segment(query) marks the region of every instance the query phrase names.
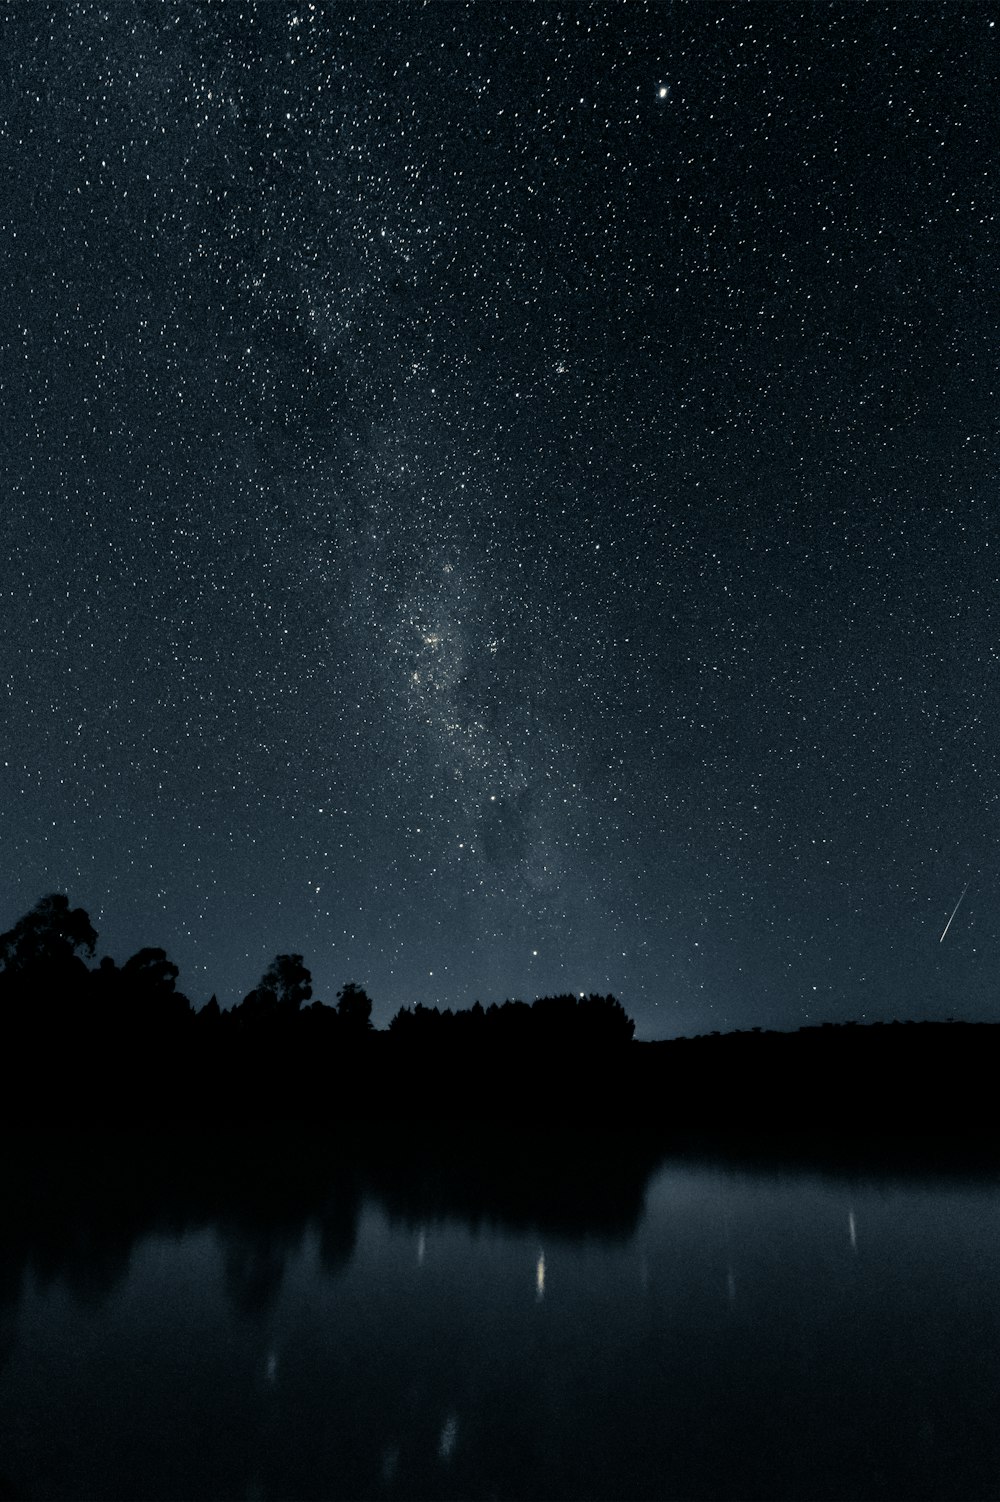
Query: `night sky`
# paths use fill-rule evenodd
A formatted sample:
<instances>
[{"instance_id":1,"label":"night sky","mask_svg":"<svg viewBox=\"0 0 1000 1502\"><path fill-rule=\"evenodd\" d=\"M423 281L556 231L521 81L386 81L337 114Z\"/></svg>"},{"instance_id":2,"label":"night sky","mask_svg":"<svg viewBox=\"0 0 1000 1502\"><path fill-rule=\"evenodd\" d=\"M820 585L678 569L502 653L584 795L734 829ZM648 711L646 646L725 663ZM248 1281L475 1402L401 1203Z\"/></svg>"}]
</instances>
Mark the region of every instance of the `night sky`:
<instances>
[{"instance_id":1,"label":"night sky","mask_svg":"<svg viewBox=\"0 0 1000 1502\"><path fill-rule=\"evenodd\" d=\"M368 988L380 1027L404 1003L459 1005L573 990L613 991L648 1036L859 1017L995 1017L1000 974L998 721L1000 660L998 145L1000 5L601 3L11 3L0 19L0 528L0 853L0 928L55 889L89 910L107 953L163 944L193 1002L239 1000L278 951L302 951L322 1000L350 979Z\"/></svg>"}]
</instances>

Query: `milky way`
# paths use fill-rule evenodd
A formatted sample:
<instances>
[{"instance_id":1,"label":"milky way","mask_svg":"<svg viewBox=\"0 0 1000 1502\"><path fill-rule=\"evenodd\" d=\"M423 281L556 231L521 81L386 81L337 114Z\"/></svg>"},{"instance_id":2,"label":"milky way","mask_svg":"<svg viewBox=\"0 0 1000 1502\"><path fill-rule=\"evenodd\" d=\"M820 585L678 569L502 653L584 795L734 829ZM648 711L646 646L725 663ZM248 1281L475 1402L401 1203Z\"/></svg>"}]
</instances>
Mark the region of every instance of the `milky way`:
<instances>
[{"instance_id":1,"label":"milky way","mask_svg":"<svg viewBox=\"0 0 1000 1502\"><path fill-rule=\"evenodd\" d=\"M111 953L165 944L192 999L237 1000L279 950L303 951L325 998L351 978L370 988L381 1024L405 1001L456 1005L570 989L614 990L648 1035L853 1016L991 1015L997 955L997 328L995 114L999 10L993 5L622 5L32 4L9 6L3 19L3 550L2 925L52 889L87 907ZM969 894L942 948L940 928L965 881Z\"/></svg>"}]
</instances>

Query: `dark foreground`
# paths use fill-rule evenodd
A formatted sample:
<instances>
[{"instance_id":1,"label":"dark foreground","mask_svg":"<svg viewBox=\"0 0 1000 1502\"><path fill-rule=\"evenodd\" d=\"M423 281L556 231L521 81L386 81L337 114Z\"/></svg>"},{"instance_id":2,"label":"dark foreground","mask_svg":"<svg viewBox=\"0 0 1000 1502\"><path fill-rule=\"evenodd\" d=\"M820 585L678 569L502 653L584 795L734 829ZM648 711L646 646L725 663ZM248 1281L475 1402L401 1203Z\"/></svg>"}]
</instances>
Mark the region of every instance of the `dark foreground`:
<instances>
[{"instance_id":1,"label":"dark foreground","mask_svg":"<svg viewBox=\"0 0 1000 1502\"><path fill-rule=\"evenodd\" d=\"M85 912L58 892L44 897L0 938L0 1120L38 1126L223 1125L294 1121L318 1126L337 1122L482 1123L776 1134L791 1144L803 1133L967 1134L993 1130L1000 1068L1000 1026L991 1024L903 1023L809 1027L790 1034L760 1030L656 1043L634 1042L634 1023L613 995L571 994L451 1010L404 1006L381 1032L371 1027L372 1001L360 987L346 983L333 1006L312 999L311 975L300 954L277 954L257 985L237 1006L221 1011L215 998L197 1008L176 988L178 970L161 948L143 948L119 966L109 955L91 965L98 936Z\"/></svg>"},{"instance_id":2,"label":"dark foreground","mask_svg":"<svg viewBox=\"0 0 1000 1502\"><path fill-rule=\"evenodd\" d=\"M220 1022L210 1026L185 1013L178 1025L160 1028L131 1016L125 1025L98 1027L72 1016L6 1027L0 1121L38 1126L235 1125L294 1121L315 1126L349 1122L496 1123L721 1134L737 1142L748 1133L783 1139L790 1152L803 1134L941 1137L989 1133L997 1126L1000 1026L983 1024L897 1024L804 1029L794 1033L738 1033L659 1043L580 1041L569 1032L500 1040L410 1038L373 1030L344 1038L307 1015L246 1029Z\"/></svg>"}]
</instances>

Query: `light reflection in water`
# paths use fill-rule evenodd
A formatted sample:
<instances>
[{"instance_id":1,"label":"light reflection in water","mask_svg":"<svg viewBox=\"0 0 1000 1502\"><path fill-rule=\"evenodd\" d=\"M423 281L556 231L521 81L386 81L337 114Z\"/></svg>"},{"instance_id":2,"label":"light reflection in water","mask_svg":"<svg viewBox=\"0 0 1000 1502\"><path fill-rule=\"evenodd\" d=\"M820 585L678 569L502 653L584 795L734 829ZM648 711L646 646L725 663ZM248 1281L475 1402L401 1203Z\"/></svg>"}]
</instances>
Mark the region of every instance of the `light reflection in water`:
<instances>
[{"instance_id":1,"label":"light reflection in water","mask_svg":"<svg viewBox=\"0 0 1000 1502\"><path fill-rule=\"evenodd\" d=\"M64 1289L23 1278L17 1303L0 1301L0 1403L5 1417L0 1496L150 1495L149 1453L164 1467L161 1495L207 1495L210 1475L220 1496L314 1496L350 1502L456 1495L474 1502L524 1495L679 1502L692 1497L862 1496L884 1502L907 1496L966 1500L994 1494L1000 1448L993 1411L1000 1386L1000 1286L994 1274L1000 1212L995 1179L862 1181L670 1163L650 1179L643 1216L625 1238L599 1220L573 1237L539 1218L532 1231L472 1217L464 1197L449 1219L416 1198L386 1207L376 1198L350 1202L358 1225L345 1263L336 1221L324 1210L336 1260L323 1261L311 1236L285 1241L282 1286L262 1315L226 1278L236 1244L249 1264L262 1234L209 1226L178 1235L137 1231L130 1262L99 1307L67 1250ZM548 1297L545 1235L558 1249L557 1287ZM714 1413L719 1442L704 1439L703 1414ZM37 1404L43 1391L56 1395L41 1422ZM172 1441L192 1430L190 1459ZM196 1410L219 1420L190 1423ZM80 1460L80 1435L94 1437Z\"/></svg>"},{"instance_id":2,"label":"light reflection in water","mask_svg":"<svg viewBox=\"0 0 1000 1502\"><path fill-rule=\"evenodd\" d=\"M456 1414L452 1413L447 1416L442 1429L438 1449L439 1458L446 1461L450 1459L454 1450L457 1437L458 1422Z\"/></svg>"}]
</instances>

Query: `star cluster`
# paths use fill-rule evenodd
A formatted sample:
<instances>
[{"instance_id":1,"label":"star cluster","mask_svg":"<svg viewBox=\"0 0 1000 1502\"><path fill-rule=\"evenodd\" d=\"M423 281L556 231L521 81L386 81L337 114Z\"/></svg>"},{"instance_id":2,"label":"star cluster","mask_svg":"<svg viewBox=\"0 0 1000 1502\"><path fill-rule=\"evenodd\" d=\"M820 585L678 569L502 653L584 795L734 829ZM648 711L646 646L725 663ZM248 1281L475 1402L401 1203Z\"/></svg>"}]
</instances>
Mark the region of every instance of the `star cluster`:
<instances>
[{"instance_id":1,"label":"star cluster","mask_svg":"<svg viewBox=\"0 0 1000 1502\"><path fill-rule=\"evenodd\" d=\"M997 948L997 229L998 8L991 4L605 4L43 3L10 6L0 24L9 77L2 108L2 665L7 694L0 749L3 923L55 888L87 907L111 953L164 943L191 998L238 999L279 949L304 952L323 998L351 978L370 988L379 1024L407 1001L452 1005L579 988L617 993L646 1036L853 1016L991 1015ZM966 880L969 894L944 946L939 930Z\"/></svg>"}]
</instances>

